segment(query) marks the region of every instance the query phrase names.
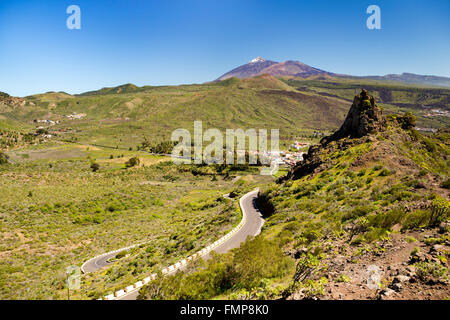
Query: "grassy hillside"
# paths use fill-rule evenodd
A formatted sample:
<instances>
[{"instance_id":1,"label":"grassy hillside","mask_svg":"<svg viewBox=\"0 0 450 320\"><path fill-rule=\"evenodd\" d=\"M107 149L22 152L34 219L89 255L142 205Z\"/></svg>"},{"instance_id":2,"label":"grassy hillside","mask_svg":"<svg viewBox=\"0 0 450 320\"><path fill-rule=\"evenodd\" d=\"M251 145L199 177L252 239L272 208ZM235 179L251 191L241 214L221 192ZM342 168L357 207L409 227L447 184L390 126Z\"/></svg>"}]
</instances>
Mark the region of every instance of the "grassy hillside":
<instances>
[{"instance_id":1,"label":"grassy hillside","mask_svg":"<svg viewBox=\"0 0 450 320\"><path fill-rule=\"evenodd\" d=\"M375 97L386 113L404 111L412 111L418 118L418 126L438 128L449 124L448 115L433 114L430 110L435 107L448 112L450 105L450 90L422 87L412 87L367 80L363 83L351 80L328 77L312 77L307 79L293 78L276 78L266 75L256 77L242 80L231 78L224 81L197 85L166 86L156 87L140 87L130 84L112 88L104 88L100 90L72 96L62 92L51 92L27 97L16 101L4 100L0 104L0 119L23 123L29 126L37 126L32 121L36 119L60 120L60 124L49 128L61 139L123 148L136 147L145 137L153 142L168 140L172 131L178 128L193 129L193 120L203 120L204 129L214 127L221 129L230 128L279 128L283 147L299 137L312 136L315 131L329 133L335 130L343 120L355 91L363 87L373 90ZM68 118L69 115L80 115L79 119Z\"/></svg>"},{"instance_id":2,"label":"grassy hillside","mask_svg":"<svg viewBox=\"0 0 450 320\"><path fill-rule=\"evenodd\" d=\"M322 140L321 144L310 149L307 157L285 177L261 191L259 202L266 218L262 233L228 254L218 256L190 272L156 280L140 290L140 299L207 299L215 297L238 299L448 299L450 295L448 272L449 268L450 238L449 168L450 134L447 129L429 137L423 136L413 128L413 117L393 116L384 117L376 105L371 106L368 98L356 99L342 129L334 135ZM368 266L378 269L379 278L372 288L368 286Z\"/></svg>"},{"instance_id":3,"label":"grassy hillside","mask_svg":"<svg viewBox=\"0 0 450 320\"><path fill-rule=\"evenodd\" d=\"M217 239L240 222L240 212L235 201L225 199L222 195L233 191L240 194L266 177L251 177L252 169L241 171L228 168L219 172L213 167L176 166L166 157L154 156L144 152L107 149L77 144L67 144L56 142L16 148L8 152L10 163L0 162L0 275L0 299L65 299L67 294L65 284L66 268L73 264L79 266L88 259L105 252L145 241L151 242L117 257L110 268L83 276L81 289L72 293L72 298L83 299L98 298L132 283L136 276L153 273L198 250ZM140 166L126 168L125 162L136 155L140 160ZM97 163L100 167L94 173L92 163ZM238 174L242 178L234 179Z\"/></svg>"},{"instance_id":4,"label":"grassy hillside","mask_svg":"<svg viewBox=\"0 0 450 320\"><path fill-rule=\"evenodd\" d=\"M319 79L311 78L304 80L297 78L283 78L282 80L291 86L300 90L310 91L323 96L338 97L350 102L353 100L353 96L362 88L369 90L377 100L378 104L385 109L385 113L391 113L412 112L418 119L418 127L429 127L438 128L450 125L450 89L444 88L435 88L426 86L401 84L393 82L364 80L359 79L355 80L328 77L327 79ZM431 112L432 109L440 109L447 112L446 116Z\"/></svg>"}]
</instances>

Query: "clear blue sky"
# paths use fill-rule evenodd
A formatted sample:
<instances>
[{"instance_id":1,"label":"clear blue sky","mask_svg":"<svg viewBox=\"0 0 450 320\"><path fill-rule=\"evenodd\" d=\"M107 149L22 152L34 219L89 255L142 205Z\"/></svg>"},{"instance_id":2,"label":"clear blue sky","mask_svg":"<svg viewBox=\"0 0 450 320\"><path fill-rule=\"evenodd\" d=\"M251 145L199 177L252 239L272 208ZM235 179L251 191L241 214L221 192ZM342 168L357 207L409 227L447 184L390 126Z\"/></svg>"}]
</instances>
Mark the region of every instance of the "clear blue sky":
<instances>
[{"instance_id":1,"label":"clear blue sky","mask_svg":"<svg viewBox=\"0 0 450 320\"><path fill-rule=\"evenodd\" d=\"M56 0L50 1L26 0L0 0L0 91L19 96L49 91L63 91L75 93L128 83L139 85L156 85L198 83L214 80L222 74L258 56L275 61L296 60L332 72L356 75L380 75L406 72L450 76L450 0L331 1L199 0L146 1L142 0ZM66 7L76 3L81 9L81 30L69 30L66 26ZM381 7L381 30L369 30L366 26L366 9L371 3Z\"/></svg>"}]
</instances>

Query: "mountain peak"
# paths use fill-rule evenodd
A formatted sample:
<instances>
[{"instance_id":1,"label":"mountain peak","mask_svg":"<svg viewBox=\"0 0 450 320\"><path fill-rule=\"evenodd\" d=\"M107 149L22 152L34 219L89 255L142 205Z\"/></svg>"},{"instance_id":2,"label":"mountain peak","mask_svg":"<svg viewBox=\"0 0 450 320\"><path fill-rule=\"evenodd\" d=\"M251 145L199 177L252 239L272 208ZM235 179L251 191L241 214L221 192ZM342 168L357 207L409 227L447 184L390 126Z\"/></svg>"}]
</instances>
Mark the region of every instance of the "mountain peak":
<instances>
[{"instance_id":1,"label":"mountain peak","mask_svg":"<svg viewBox=\"0 0 450 320\"><path fill-rule=\"evenodd\" d=\"M281 63L264 59L259 56L250 61L249 63L242 65L226 73L217 79L217 81L225 80L231 77L242 78L248 78L260 75L265 73L276 77L281 76L290 76L307 77L317 75L324 75L326 74L331 75L331 73L312 67L298 61L286 61Z\"/></svg>"},{"instance_id":2,"label":"mountain peak","mask_svg":"<svg viewBox=\"0 0 450 320\"><path fill-rule=\"evenodd\" d=\"M263 62L266 60L259 56L255 58L250 61L250 63Z\"/></svg>"}]
</instances>

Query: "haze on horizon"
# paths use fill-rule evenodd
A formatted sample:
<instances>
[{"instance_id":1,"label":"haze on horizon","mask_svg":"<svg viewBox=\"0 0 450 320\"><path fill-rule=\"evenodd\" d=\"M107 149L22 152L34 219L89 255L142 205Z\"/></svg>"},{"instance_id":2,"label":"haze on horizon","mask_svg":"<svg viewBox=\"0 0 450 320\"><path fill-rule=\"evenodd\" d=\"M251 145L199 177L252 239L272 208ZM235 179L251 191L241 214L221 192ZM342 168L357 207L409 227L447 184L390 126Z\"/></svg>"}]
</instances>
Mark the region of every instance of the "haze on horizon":
<instances>
[{"instance_id":1,"label":"haze on horizon","mask_svg":"<svg viewBox=\"0 0 450 320\"><path fill-rule=\"evenodd\" d=\"M174 85L212 81L222 74L259 56L274 61L297 60L325 71L355 75L381 75L407 72L426 75L450 76L450 1L348 1L344 3L333 1L244 1L213 2L204 0L192 1L95 1L80 0L75 2L51 0L44 3L36 0L24 1L4 0L0 5L0 90L16 96L22 96L50 91L63 91L74 94L129 83L140 85ZM69 30L66 26L66 7L76 3L81 9L81 30ZM381 30L370 30L366 28L367 6L377 4L381 9Z\"/></svg>"}]
</instances>

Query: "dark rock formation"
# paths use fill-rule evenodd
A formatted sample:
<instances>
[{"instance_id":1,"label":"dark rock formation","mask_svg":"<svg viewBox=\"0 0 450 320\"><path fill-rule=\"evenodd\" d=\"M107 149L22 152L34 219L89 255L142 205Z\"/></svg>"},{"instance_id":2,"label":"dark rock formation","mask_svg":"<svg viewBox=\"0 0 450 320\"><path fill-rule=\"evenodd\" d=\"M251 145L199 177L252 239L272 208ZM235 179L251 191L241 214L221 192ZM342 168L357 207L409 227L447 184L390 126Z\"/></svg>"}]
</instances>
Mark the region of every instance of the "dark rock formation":
<instances>
[{"instance_id":1,"label":"dark rock formation","mask_svg":"<svg viewBox=\"0 0 450 320\"><path fill-rule=\"evenodd\" d=\"M364 136L377 130L381 130L385 123L385 122L380 109L376 105L374 96L369 96L367 91L363 89L360 94L354 97L353 103L345 120L340 129L330 136L324 137L321 141L321 145L326 145L332 141L336 141L346 137L353 138L359 138Z\"/></svg>"},{"instance_id":2,"label":"dark rock formation","mask_svg":"<svg viewBox=\"0 0 450 320\"><path fill-rule=\"evenodd\" d=\"M306 155L304 155L304 159L295 166L291 170L286 176L279 179L278 182L290 179L296 180L315 171L320 171L325 168L327 164L323 160L320 155L331 151L328 145L335 141L336 142L334 147L344 149L353 144L354 141L343 138L360 138L375 132L383 130L386 122L382 114L380 109L376 106L374 97L368 95L368 91L363 89L360 94L355 96L353 103L340 129L330 136L325 137L320 141L320 145L311 147Z\"/></svg>"}]
</instances>

